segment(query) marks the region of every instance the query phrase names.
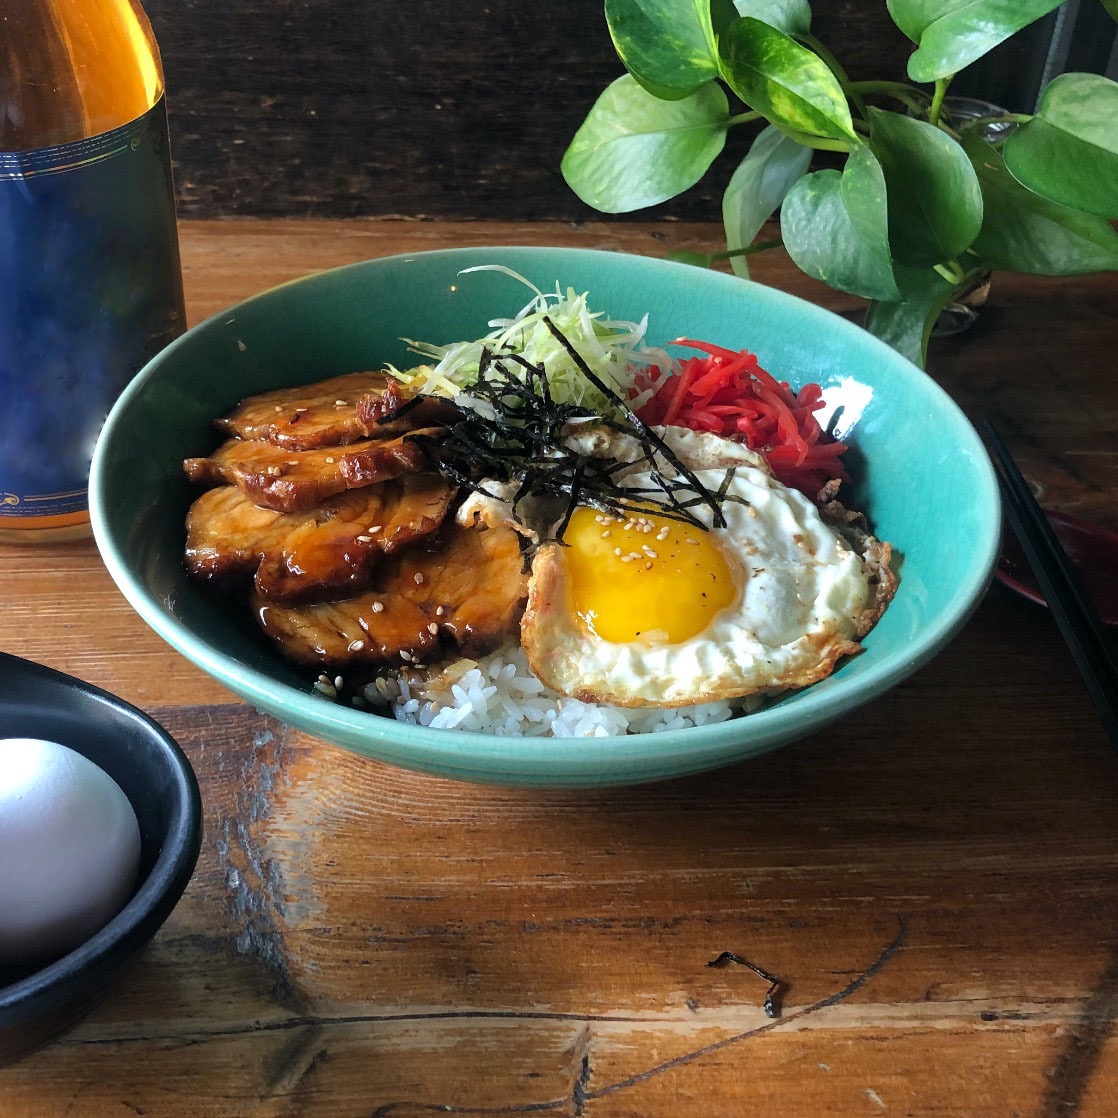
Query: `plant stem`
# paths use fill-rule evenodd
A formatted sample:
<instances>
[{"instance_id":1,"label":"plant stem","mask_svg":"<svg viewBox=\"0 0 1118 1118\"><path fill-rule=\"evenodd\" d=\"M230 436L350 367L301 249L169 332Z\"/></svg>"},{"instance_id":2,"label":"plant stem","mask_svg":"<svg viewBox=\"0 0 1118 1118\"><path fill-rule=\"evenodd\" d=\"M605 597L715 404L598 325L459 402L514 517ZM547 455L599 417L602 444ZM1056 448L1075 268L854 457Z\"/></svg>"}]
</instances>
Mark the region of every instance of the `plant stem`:
<instances>
[{"instance_id":1,"label":"plant stem","mask_svg":"<svg viewBox=\"0 0 1118 1118\"><path fill-rule=\"evenodd\" d=\"M933 125L938 125L942 105L953 74L936 80L932 100L928 110L928 122Z\"/></svg>"},{"instance_id":2,"label":"plant stem","mask_svg":"<svg viewBox=\"0 0 1118 1118\"><path fill-rule=\"evenodd\" d=\"M758 111L750 111L744 113L738 114L727 119L725 123L726 127L731 127L739 124L750 123L763 118L763 114Z\"/></svg>"},{"instance_id":3,"label":"plant stem","mask_svg":"<svg viewBox=\"0 0 1118 1118\"><path fill-rule=\"evenodd\" d=\"M925 106L926 100L919 90L900 82L882 81L860 81L851 83L849 89L852 95L855 93L872 95L877 94L888 96L902 103L915 113L923 113Z\"/></svg>"},{"instance_id":4,"label":"plant stem","mask_svg":"<svg viewBox=\"0 0 1118 1118\"><path fill-rule=\"evenodd\" d=\"M846 141L815 136L787 129L783 129L786 135L803 145L814 149L845 153L849 153L851 146L850 141Z\"/></svg>"},{"instance_id":5,"label":"plant stem","mask_svg":"<svg viewBox=\"0 0 1118 1118\"><path fill-rule=\"evenodd\" d=\"M966 273L958 261L953 260L934 265L934 270L948 282L958 286L966 279Z\"/></svg>"},{"instance_id":6,"label":"plant stem","mask_svg":"<svg viewBox=\"0 0 1118 1118\"><path fill-rule=\"evenodd\" d=\"M763 241L759 241L739 249L726 251L713 255L711 259L729 259L735 257L748 256L760 252L784 246L782 238L776 238Z\"/></svg>"}]
</instances>

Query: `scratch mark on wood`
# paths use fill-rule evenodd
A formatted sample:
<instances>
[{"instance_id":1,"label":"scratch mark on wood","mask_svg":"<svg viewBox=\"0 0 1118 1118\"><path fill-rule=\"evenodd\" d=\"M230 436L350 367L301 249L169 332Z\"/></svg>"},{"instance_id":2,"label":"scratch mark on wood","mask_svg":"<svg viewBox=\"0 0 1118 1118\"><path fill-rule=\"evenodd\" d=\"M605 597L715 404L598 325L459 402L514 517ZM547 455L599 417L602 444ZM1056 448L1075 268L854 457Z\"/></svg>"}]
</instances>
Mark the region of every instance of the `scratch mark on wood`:
<instances>
[{"instance_id":1,"label":"scratch mark on wood","mask_svg":"<svg viewBox=\"0 0 1118 1118\"><path fill-rule=\"evenodd\" d=\"M743 966L770 984L764 998L763 1009L768 1018L780 1017L782 999L790 988L790 984L731 951L723 951L714 959L707 963L708 967L720 968L732 963Z\"/></svg>"},{"instance_id":2,"label":"scratch mark on wood","mask_svg":"<svg viewBox=\"0 0 1118 1118\"><path fill-rule=\"evenodd\" d=\"M587 1088L591 1078L590 1055L590 1028L586 1024L575 1039L574 1052L577 1074L574 1078L572 1089L572 1110L573 1118L580 1118L584 1113L587 1096Z\"/></svg>"},{"instance_id":3,"label":"scratch mark on wood","mask_svg":"<svg viewBox=\"0 0 1118 1118\"><path fill-rule=\"evenodd\" d=\"M638 1074L595 1091L592 1097L597 1098L612 1094L675 1068L689 1064L709 1054L777 1029L789 1023L843 1002L860 989L882 970L903 946L907 935L907 922L903 916L898 916L898 930L894 937L873 962L836 993L777 1019L672 1059Z\"/></svg>"},{"instance_id":4,"label":"scratch mark on wood","mask_svg":"<svg viewBox=\"0 0 1118 1118\"><path fill-rule=\"evenodd\" d=\"M843 1002L873 979L904 946L907 936L907 919L902 915L897 915L898 929L893 938L872 962L841 989L828 996L780 1018L678 1056L621 1080L594 1090L588 1090L589 1068L588 1056L586 1066L586 1082L576 1089L573 1100L555 1100L510 1105L497 1107L393 1101L382 1105L373 1112L373 1118L391 1118L405 1112L492 1115L569 1111L572 1101L575 1105L572 1118L577 1118L584 1113L586 1103L613 1095L673 1070L690 1064L710 1054L784 1027L788 1024Z\"/></svg>"},{"instance_id":5,"label":"scratch mark on wood","mask_svg":"<svg viewBox=\"0 0 1118 1118\"><path fill-rule=\"evenodd\" d=\"M1038 1118L1070 1118L1078 1113L1108 1037L1118 1016L1118 951L1114 951L1076 1021L1069 1031L1069 1039L1051 1072Z\"/></svg>"},{"instance_id":6,"label":"scratch mark on wood","mask_svg":"<svg viewBox=\"0 0 1118 1118\"><path fill-rule=\"evenodd\" d=\"M266 1071L266 1088L261 1098L290 1095L326 1055L322 1043L323 1028L317 1024L308 1027L292 1036L274 1055L272 1068Z\"/></svg>"},{"instance_id":7,"label":"scratch mark on wood","mask_svg":"<svg viewBox=\"0 0 1118 1118\"><path fill-rule=\"evenodd\" d=\"M864 1093L872 1102L882 1110L886 1109L886 1105L876 1091L871 1088L865 1088Z\"/></svg>"}]
</instances>

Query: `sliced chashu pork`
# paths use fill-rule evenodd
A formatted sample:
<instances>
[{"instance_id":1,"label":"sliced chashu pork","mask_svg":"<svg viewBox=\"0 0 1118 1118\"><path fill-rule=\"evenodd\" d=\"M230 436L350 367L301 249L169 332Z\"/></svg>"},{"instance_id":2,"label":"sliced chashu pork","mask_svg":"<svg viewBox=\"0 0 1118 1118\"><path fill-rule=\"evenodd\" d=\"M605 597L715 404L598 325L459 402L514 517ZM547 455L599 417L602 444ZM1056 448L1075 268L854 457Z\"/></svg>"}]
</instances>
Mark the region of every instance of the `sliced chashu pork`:
<instances>
[{"instance_id":1,"label":"sliced chashu pork","mask_svg":"<svg viewBox=\"0 0 1118 1118\"><path fill-rule=\"evenodd\" d=\"M307 512L285 514L256 506L238 487L225 485L206 491L193 503L187 515L186 567L197 578L228 583L255 578L256 589L266 598L291 603L348 596L367 587L381 557L434 532L442 522L455 490L437 474L413 474L336 495Z\"/></svg>"},{"instance_id":2,"label":"sliced chashu pork","mask_svg":"<svg viewBox=\"0 0 1118 1118\"><path fill-rule=\"evenodd\" d=\"M255 504L281 512L290 513L309 510L335 494L424 470L427 464L425 452L414 437L436 435L439 428L424 428L389 439L365 439L348 445L301 451L288 450L259 439L231 439L206 458L188 458L183 465L190 480L205 484L234 484Z\"/></svg>"},{"instance_id":3,"label":"sliced chashu pork","mask_svg":"<svg viewBox=\"0 0 1118 1118\"><path fill-rule=\"evenodd\" d=\"M335 377L312 384L270 391L244 399L229 413L214 424L229 435L248 440L263 440L294 451L348 444L370 436L385 437L423 426L451 422L458 413L450 402L432 397L408 397L397 380L385 372L358 372Z\"/></svg>"},{"instance_id":4,"label":"sliced chashu pork","mask_svg":"<svg viewBox=\"0 0 1118 1118\"><path fill-rule=\"evenodd\" d=\"M425 659L445 642L452 643L463 655L481 656L501 646L516 631L528 589L518 534L508 527L463 528L448 520L431 549L418 542L380 565L374 576L374 588L350 599L295 607L278 606L255 593L252 607L263 630L294 661L333 670L401 664Z\"/></svg>"}]
</instances>

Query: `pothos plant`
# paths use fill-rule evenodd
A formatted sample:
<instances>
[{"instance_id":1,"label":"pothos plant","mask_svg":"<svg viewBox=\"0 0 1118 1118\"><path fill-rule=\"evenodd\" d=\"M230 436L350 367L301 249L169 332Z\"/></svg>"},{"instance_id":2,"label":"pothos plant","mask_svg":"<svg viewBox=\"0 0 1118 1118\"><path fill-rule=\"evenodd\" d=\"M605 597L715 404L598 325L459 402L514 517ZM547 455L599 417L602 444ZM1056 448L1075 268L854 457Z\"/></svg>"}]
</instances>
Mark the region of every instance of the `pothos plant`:
<instances>
[{"instance_id":1,"label":"pothos plant","mask_svg":"<svg viewBox=\"0 0 1118 1118\"><path fill-rule=\"evenodd\" d=\"M800 270L836 289L869 299L865 327L922 366L932 325L946 304L994 269L1057 276L1118 268L1118 236L1110 220L1118 217L1118 84L1094 74L1064 73L1045 88L1035 114L1001 113L962 121L949 113L952 76L1060 4L1051 0L887 0L890 17L915 48L908 61L908 81L850 80L838 59L812 35L808 0L605 0L605 15L615 48L627 71L604 90L577 131L561 163L565 180L582 200L602 212L629 212L663 202L696 185L723 150L730 128L764 122L729 182L722 205L727 251L696 262L729 259L738 275L748 276L748 255L782 243ZM780 241L755 239L778 211ZM1118 0L1102 0L1117 19Z\"/></svg>"}]
</instances>

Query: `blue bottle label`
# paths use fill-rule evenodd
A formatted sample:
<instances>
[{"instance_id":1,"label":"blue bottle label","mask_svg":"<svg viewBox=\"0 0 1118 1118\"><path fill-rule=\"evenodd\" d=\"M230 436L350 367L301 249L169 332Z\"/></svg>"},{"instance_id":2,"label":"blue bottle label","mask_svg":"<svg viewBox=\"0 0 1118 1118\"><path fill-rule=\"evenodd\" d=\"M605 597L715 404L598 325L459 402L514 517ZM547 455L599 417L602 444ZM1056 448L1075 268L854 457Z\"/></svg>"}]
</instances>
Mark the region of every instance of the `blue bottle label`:
<instances>
[{"instance_id":1,"label":"blue bottle label","mask_svg":"<svg viewBox=\"0 0 1118 1118\"><path fill-rule=\"evenodd\" d=\"M150 111L123 127L82 141L26 152L0 153L0 527L46 527L85 515L88 472L95 440L114 400L138 370L185 327L165 103L162 97Z\"/></svg>"}]
</instances>

